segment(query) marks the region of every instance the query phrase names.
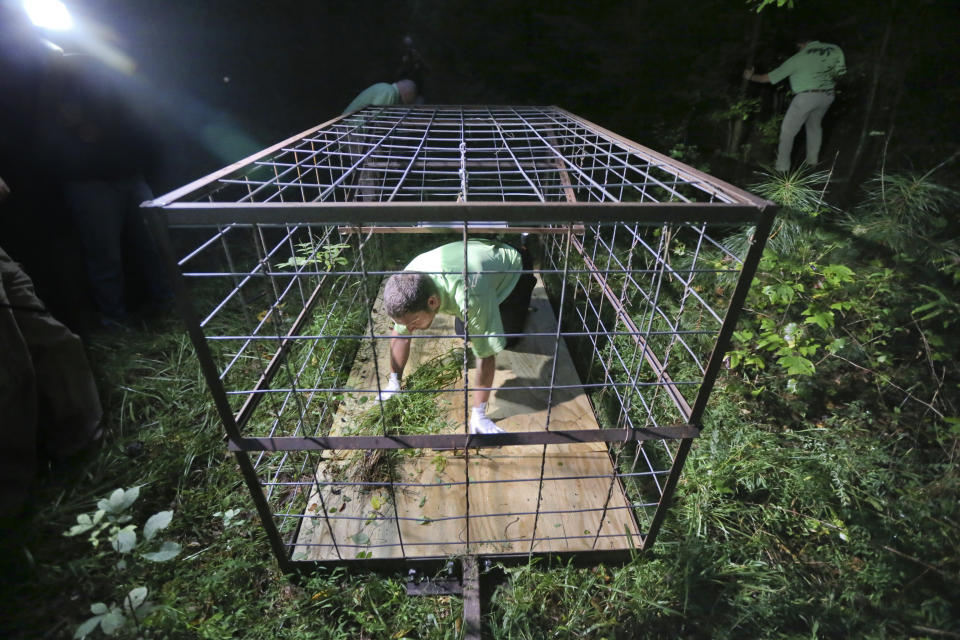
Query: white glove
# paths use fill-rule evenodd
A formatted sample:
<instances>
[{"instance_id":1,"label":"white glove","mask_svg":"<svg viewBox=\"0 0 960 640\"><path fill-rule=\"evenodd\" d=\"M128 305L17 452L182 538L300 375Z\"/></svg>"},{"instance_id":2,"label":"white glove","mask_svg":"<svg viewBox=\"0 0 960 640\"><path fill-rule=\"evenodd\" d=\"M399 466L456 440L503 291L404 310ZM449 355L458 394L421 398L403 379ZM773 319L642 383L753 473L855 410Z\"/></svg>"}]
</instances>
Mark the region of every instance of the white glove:
<instances>
[{"instance_id":1,"label":"white glove","mask_svg":"<svg viewBox=\"0 0 960 640\"><path fill-rule=\"evenodd\" d=\"M503 429L499 428L496 424L485 415L486 403L483 403L472 409L470 420L470 434L489 434L506 433Z\"/></svg>"},{"instance_id":2,"label":"white glove","mask_svg":"<svg viewBox=\"0 0 960 640\"><path fill-rule=\"evenodd\" d=\"M398 375L395 373L391 373L386 385L378 395L378 397L381 402L385 402L395 395L400 389L400 381Z\"/></svg>"}]
</instances>

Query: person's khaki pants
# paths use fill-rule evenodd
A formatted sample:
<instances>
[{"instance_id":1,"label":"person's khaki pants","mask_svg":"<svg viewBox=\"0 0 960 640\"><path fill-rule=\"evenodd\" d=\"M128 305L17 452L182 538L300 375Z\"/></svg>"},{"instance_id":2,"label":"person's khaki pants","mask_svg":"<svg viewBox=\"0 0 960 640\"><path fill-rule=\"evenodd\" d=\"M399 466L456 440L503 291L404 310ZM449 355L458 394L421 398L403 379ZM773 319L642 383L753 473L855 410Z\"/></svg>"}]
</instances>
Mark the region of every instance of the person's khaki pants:
<instances>
[{"instance_id":1,"label":"person's khaki pants","mask_svg":"<svg viewBox=\"0 0 960 640\"><path fill-rule=\"evenodd\" d=\"M817 164L822 141L822 119L835 98L833 93L814 91L798 93L791 102L782 124L781 128L776 166L777 171L788 171L790 167L791 154L794 140L801 127L806 127L806 161L810 166Z\"/></svg>"}]
</instances>

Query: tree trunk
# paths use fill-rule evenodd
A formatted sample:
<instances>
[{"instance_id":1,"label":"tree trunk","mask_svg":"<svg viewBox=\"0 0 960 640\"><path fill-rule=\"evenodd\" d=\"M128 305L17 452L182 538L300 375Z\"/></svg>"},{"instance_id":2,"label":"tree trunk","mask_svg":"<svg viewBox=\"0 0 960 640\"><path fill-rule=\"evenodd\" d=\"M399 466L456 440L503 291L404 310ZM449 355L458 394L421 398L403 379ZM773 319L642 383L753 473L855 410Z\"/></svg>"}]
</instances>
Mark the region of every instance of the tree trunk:
<instances>
[{"instance_id":1,"label":"tree trunk","mask_svg":"<svg viewBox=\"0 0 960 640\"><path fill-rule=\"evenodd\" d=\"M855 186L854 180L860 166L867 143L874 111L880 78L886 66L884 62L892 33L898 0L891 0L887 23L879 50L873 62L872 76L864 110L864 114L859 139L850 163L846 181L848 194Z\"/></svg>"},{"instance_id":2,"label":"tree trunk","mask_svg":"<svg viewBox=\"0 0 960 640\"><path fill-rule=\"evenodd\" d=\"M746 62L746 68L754 68L757 47L759 39L762 18L760 12L754 12L754 17L748 50L748 54ZM743 135L744 123L745 121L743 117L736 117L732 125L732 130L728 139L727 152L730 155L737 155ZM746 97L749 80L742 78L736 100L741 101Z\"/></svg>"}]
</instances>

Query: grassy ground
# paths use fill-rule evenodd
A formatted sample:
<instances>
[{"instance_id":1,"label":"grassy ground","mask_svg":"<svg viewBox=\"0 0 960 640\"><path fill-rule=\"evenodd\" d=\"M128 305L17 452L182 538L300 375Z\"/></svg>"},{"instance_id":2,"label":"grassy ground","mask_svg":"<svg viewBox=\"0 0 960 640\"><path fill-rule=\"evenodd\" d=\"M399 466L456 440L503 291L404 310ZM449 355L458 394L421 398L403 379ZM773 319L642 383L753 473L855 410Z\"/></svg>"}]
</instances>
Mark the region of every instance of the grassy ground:
<instances>
[{"instance_id":1,"label":"grassy ground","mask_svg":"<svg viewBox=\"0 0 960 640\"><path fill-rule=\"evenodd\" d=\"M879 384L856 369L821 366L808 385L845 390L814 401L757 389L732 373L719 381L706 429L687 464L676 502L655 550L624 567L581 569L532 565L507 570L508 580L495 592L486 626L496 638L822 637L921 638L960 637L960 518L958 514L957 429L912 401L888 402ZM132 588L146 586L157 609L139 625L119 629L117 637L192 638L459 638L461 603L456 597L408 598L402 580L319 572L294 582L278 572L209 401L188 341L173 319L137 333L94 337L88 344L106 409L104 448L94 456L44 473L30 518L24 520L5 559L4 638L71 638L95 602L118 603ZM135 559L119 569L117 554L105 544L94 549L84 536L63 537L75 520L117 487L141 486L132 521L139 524L156 511L171 509L175 515L164 537L182 544L182 554L166 564Z\"/></svg>"}]
</instances>

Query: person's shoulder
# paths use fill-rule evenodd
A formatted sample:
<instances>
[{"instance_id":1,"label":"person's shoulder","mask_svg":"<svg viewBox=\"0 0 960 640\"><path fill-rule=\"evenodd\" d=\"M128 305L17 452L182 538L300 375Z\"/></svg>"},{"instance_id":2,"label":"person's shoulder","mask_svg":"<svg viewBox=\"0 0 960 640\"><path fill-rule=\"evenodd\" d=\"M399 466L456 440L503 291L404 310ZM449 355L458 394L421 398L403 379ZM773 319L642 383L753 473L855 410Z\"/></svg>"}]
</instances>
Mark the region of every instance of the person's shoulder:
<instances>
[{"instance_id":1,"label":"person's shoulder","mask_svg":"<svg viewBox=\"0 0 960 640\"><path fill-rule=\"evenodd\" d=\"M811 55L828 55L841 51L840 47L836 44L817 41L811 41L806 45L801 53Z\"/></svg>"}]
</instances>

